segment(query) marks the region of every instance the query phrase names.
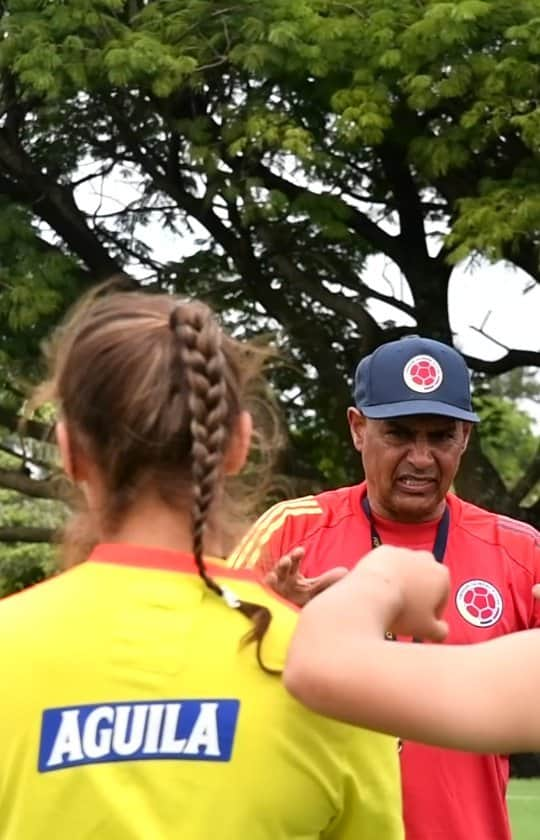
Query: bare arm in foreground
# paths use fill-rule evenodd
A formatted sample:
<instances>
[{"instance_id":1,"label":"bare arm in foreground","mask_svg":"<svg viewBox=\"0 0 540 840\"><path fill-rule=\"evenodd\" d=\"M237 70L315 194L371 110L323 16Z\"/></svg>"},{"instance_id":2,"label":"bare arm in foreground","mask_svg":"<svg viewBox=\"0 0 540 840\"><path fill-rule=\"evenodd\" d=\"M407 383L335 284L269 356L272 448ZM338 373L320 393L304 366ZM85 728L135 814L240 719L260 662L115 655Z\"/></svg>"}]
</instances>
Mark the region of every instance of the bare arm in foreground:
<instances>
[{"instance_id":1,"label":"bare arm in foreground","mask_svg":"<svg viewBox=\"0 0 540 840\"><path fill-rule=\"evenodd\" d=\"M470 646L441 646L430 644L389 643L383 639L385 630L440 642L446 634L446 625L439 619L449 593L448 573L429 553L382 547L372 552L348 575L312 600L302 611L290 651L284 677L287 688L299 700L316 711L355 724L434 745L480 752L513 752L540 748L540 630L526 631Z\"/></svg>"}]
</instances>

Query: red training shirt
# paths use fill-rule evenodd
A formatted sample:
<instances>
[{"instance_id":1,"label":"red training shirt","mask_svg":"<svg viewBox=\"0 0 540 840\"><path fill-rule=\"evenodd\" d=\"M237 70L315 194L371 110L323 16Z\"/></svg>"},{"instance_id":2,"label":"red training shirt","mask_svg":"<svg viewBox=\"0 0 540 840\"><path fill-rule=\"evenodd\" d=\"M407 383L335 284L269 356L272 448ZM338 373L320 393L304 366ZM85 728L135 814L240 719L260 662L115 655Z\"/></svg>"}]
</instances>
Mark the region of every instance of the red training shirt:
<instances>
[{"instance_id":1,"label":"red training shirt","mask_svg":"<svg viewBox=\"0 0 540 840\"><path fill-rule=\"evenodd\" d=\"M540 603L533 600L531 589L533 584L540 581L540 535L531 526L491 513L449 494L447 499L450 516L448 539L444 559L451 576L451 595L445 615L450 627L447 644L464 644L482 641L513 632L540 626ZM404 814L407 840L512 840L505 798L509 772L507 756L479 755L447 750L406 742L401 753ZM306 550L301 572L310 578L339 565L351 568L372 548L370 524L360 504L367 488L364 483L277 504L260 517L230 558L233 566L256 565L266 572L282 556L299 545ZM374 516L376 529L383 543L428 550L433 548L438 521L418 525L404 524ZM463 685L463 705L467 704L467 687Z\"/></svg>"}]
</instances>

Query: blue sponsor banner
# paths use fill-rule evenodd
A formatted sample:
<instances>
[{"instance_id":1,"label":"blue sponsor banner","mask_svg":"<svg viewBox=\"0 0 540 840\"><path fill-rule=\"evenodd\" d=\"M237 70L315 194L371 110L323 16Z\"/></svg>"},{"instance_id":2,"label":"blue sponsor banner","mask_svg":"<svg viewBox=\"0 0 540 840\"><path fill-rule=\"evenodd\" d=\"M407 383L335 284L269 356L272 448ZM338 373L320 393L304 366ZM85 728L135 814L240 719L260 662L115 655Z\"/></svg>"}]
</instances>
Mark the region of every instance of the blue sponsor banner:
<instances>
[{"instance_id":1,"label":"blue sponsor banner","mask_svg":"<svg viewBox=\"0 0 540 840\"><path fill-rule=\"evenodd\" d=\"M39 752L38 769L43 772L88 764L118 761L151 760L157 759L226 762L231 760L240 704L237 699L189 699L183 700L116 702L48 709L43 711Z\"/></svg>"}]
</instances>

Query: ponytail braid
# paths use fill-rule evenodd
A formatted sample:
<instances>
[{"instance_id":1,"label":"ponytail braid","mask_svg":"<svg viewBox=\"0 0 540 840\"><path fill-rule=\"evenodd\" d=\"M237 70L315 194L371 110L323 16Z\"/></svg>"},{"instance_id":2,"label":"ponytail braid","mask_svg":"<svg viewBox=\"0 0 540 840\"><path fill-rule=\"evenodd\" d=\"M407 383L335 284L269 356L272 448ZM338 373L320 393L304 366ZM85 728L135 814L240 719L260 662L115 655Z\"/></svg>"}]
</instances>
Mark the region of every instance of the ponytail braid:
<instances>
[{"instance_id":1,"label":"ponytail braid","mask_svg":"<svg viewBox=\"0 0 540 840\"><path fill-rule=\"evenodd\" d=\"M222 598L228 606L241 612L253 622L253 627L243 640L246 644L255 640L257 660L263 671L278 675L280 671L267 667L262 660L261 644L271 621L271 612L264 606L240 600L229 590L221 586L208 574L204 561L204 538L210 509L220 485L223 458L227 445L227 420L231 411L227 385L227 364L222 348L222 332L207 306L191 303L184 306L180 304L170 313L169 326L178 337L180 359L188 387L187 403L190 415L192 490L193 553L199 574L207 587Z\"/></svg>"}]
</instances>

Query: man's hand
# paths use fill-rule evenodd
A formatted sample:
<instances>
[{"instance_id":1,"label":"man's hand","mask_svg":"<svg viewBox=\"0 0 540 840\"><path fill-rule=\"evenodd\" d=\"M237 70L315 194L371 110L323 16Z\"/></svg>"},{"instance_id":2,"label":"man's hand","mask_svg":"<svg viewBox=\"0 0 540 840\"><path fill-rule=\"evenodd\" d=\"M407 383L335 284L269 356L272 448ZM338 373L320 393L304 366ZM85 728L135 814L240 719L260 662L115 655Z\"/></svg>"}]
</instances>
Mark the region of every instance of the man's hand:
<instances>
[{"instance_id":1,"label":"man's hand","mask_svg":"<svg viewBox=\"0 0 540 840\"><path fill-rule=\"evenodd\" d=\"M533 585L532 591L534 599L540 600L540 583Z\"/></svg>"},{"instance_id":2,"label":"man's hand","mask_svg":"<svg viewBox=\"0 0 540 840\"><path fill-rule=\"evenodd\" d=\"M281 596L299 606L303 606L315 596L345 576L348 571L346 567L337 567L313 578L307 578L300 571L300 565L305 553L303 547L297 547L287 554L280 558L273 570L269 572L265 578L265 583Z\"/></svg>"}]
</instances>

